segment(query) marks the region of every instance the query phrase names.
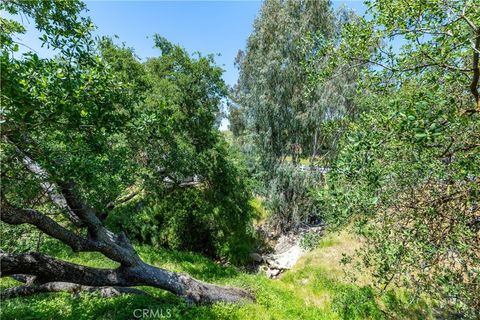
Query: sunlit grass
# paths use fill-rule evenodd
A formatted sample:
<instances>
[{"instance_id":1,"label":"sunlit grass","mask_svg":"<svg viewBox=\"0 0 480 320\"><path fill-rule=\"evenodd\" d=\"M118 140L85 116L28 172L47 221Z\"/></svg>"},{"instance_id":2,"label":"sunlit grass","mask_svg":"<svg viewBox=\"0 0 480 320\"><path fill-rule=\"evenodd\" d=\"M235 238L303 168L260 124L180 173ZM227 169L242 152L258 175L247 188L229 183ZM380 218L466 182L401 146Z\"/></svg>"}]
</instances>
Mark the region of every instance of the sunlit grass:
<instances>
[{"instance_id":1,"label":"sunlit grass","mask_svg":"<svg viewBox=\"0 0 480 320\"><path fill-rule=\"evenodd\" d=\"M311 164L310 159L306 158L300 158L299 161L300 164L303 165L309 165ZM290 162L292 162L292 157L290 156L286 156L285 159L285 161Z\"/></svg>"},{"instance_id":2,"label":"sunlit grass","mask_svg":"<svg viewBox=\"0 0 480 320\"><path fill-rule=\"evenodd\" d=\"M166 269L187 273L198 279L220 284L240 287L254 291L256 298L256 303L237 305L218 304L211 306L190 306L170 293L154 288L144 288L151 296L124 296L107 299L94 295L73 296L65 293L43 294L34 297L13 299L1 302L1 319L134 319L134 309L161 310L164 315L170 315L169 319L325 319L384 319L383 310L395 308L394 312L401 319L429 319L428 305L417 304L413 306L408 306L408 295L402 291L385 294L380 298L374 297L374 291L371 287L351 283L344 275L340 261L343 253L352 253L359 245L357 240L347 232L328 235L320 242L319 247L302 257L295 267L274 281L261 274L246 274L231 266L222 266L205 257L194 253L157 249L147 246L137 246L136 248L142 258L147 262ZM49 253L72 262L98 267L115 267L116 264L96 253L74 253L61 246L49 245ZM15 280L5 278L0 280L0 287L6 288L17 284Z\"/></svg>"}]
</instances>

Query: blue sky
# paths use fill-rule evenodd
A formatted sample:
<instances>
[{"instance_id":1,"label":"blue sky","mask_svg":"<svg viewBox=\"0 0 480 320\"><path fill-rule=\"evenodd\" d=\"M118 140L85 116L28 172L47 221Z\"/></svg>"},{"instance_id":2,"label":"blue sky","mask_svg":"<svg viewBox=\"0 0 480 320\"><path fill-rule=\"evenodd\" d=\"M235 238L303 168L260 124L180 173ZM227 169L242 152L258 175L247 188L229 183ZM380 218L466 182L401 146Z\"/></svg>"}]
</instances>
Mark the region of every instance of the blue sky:
<instances>
[{"instance_id":1,"label":"blue sky","mask_svg":"<svg viewBox=\"0 0 480 320\"><path fill-rule=\"evenodd\" d=\"M86 1L90 16L98 28L97 33L104 35L118 35L120 41L135 49L136 53L142 58L157 55L158 51L152 48L152 35L158 33L175 43L183 46L190 52L200 51L205 54L209 53L220 54L216 59L218 64L225 68L224 79L229 85L233 85L238 77L238 73L234 66L234 59L239 49L244 49L248 36L252 29L253 22L261 6L261 1ZM361 13L365 10L362 1L335 1L333 6L337 7L343 4Z\"/></svg>"},{"instance_id":2,"label":"blue sky","mask_svg":"<svg viewBox=\"0 0 480 320\"><path fill-rule=\"evenodd\" d=\"M85 1L88 9L88 13L97 27L96 34L101 35L118 36L117 42L125 42L127 46L133 47L138 56L143 59L159 54L158 50L153 48L152 34L158 33L174 43L179 44L192 53L198 51L204 54L220 54L216 59L217 63L223 67L225 72L223 77L227 84L232 85L237 81L238 73L234 66L234 59L239 49L244 49L248 37L252 30L253 22L258 13L261 6L262 1L119 1ZM53 54L46 49L40 48L39 33L30 29L28 33L20 37L23 43L36 51L42 56L49 56ZM344 5L354 10L359 14L364 14L365 8L361 0L356 1L332 1L335 8ZM23 46L23 52L29 49Z\"/></svg>"},{"instance_id":3,"label":"blue sky","mask_svg":"<svg viewBox=\"0 0 480 320\"><path fill-rule=\"evenodd\" d=\"M88 9L88 13L97 27L96 34L101 35L118 36L117 42L125 42L127 46L134 48L137 55L142 59L158 55L158 49L154 49L152 37L156 32L172 42L181 45L191 53L198 51L204 54L220 54L216 59L217 63L225 70L223 77L227 84L234 85L238 77L238 72L234 66L234 59L239 49L244 49L248 37L252 30L254 20L258 13L262 3L261 1L124 1L103 0L105 1L85 1ZM52 52L40 47L39 33L29 28L28 33L20 37L21 41L30 48L23 47L21 51L26 51L32 48L41 56L51 56ZM361 0L356 1L333 1L334 8L344 5L352 9L358 14L363 14L366 8ZM225 119L220 129L225 129L227 124Z\"/></svg>"}]
</instances>

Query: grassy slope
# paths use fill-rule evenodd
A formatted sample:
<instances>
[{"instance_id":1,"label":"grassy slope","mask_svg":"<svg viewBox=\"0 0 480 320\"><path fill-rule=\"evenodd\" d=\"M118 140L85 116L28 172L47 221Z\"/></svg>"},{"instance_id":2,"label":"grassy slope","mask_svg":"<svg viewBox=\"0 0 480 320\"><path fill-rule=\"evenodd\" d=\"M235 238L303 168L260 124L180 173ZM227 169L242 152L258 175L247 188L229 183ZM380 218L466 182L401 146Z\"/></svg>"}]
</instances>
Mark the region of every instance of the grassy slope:
<instances>
[{"instance_id":1,"label":"grassy slope","mask_svg":"<svg viewBox=\"0 0 480 320\"><path fill-rule=\"evenodd\" d=\"M33 297L8 300L1 303L1 319L134 319L134 310L144 308L163 313L163 319L302 319L384 319L381 309L394 309L397 319L427 319L429 315L419 310L428 309L425 305L410 306L409 309L404 309L406 298L400 294L386 295L380 300L373 298L371 289L350 284L344 277L339 263L343 252L351 252L357 245L354 239L343 233L327 237L321 241L319 248L309 253L301 259L294 269L285 273L279 280L271 280L262 275L245 274L231 267L222 267L204 257L190 253L154 249L146 246L137 248L142 257L148 262L172 270L186 272L199 279L217 283L248 288L255 291L257 299L256 303L241 305L188 306L173 295L157 289L145 288L154 297L124 296L108 299L104 299L94 295L83 295L75 297L69 294L44 294ZM49 245L50 253L67 260L87 265L101 267L115 267L115 264L98 254L88 253L75 254L67 251L63 248L53 248ZM3 288L14 285L16 281L9 279L0 279L0 286Z\"/></svg>"}]
</instances>

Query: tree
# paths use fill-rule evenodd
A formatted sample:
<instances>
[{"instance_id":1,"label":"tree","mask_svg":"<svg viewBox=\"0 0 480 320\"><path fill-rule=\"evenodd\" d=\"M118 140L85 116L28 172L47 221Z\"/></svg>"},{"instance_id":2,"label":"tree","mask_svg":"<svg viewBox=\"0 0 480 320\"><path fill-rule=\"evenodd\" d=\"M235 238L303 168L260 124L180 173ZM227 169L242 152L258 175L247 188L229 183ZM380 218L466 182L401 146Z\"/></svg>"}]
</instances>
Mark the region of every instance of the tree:
<instances>
[{"instance_id":1,"label":"tree","mask_svg":"<svg viewBox=\"0 0 480 320\"><path fill-rule=\"evenodd\" d=\"M247 261L253 243L251 225L252 210L249 204L250 192L241 167L236 164L226 143L217 126L216 117L226 93L226 86L221 77L222 71L215 63L212 55L189 54L181 47L173 44L159 35L154 35L155 45L161 52L160 56L148 58L145 63L139 63L126 48L118 48L108 41L103 43L102 55L111 60L121 74L127 75L125 82L137 85L136 92L142 97L137 104L127 140L134 151L135 164L139 167L134 186L142 194L133 201L112 210L105 222L114 229L124 230L131 239L151 245L198 252L235 263Z\"/></svg>"},{"instance_id":2,"label":"tree","mask_svg":"<svg viewBox=\"0 0 480 320\"><path fill-rule=\"evenodd\" d=\"M255 134L254 141L262 155L264 168L271 172L278 163L283 163L288 155L294 160L300 157L316 157L330 147L328 141L323 142L322 122L341 117L347 113L349 108L349 84L355 83L343 73L338 79L322 86L307 87L308 80L307 73L304 67L305 57L317 51L315 47L306 41L308 37L313 37L318 41L333 40L339 35L336 31L344 23L343 18L350 19L351 14L341 11L338 17L334 14L329 1L281 1L273 0L264 2L259 17L255 20L253 33L248 38L246 51L239 53L236 62L240 71L239 81L233 91L235 106L231 112L232 124L239 128L238 116L241 115L247 132Z\"/></svg>"},{"instance_id":3,"label":"tree","mask_svg":"<svg viewBox=\"0 0 480 320\"><path fill-rule=\"evenodd\" d=\"M339 31L342 25L354 17L352 13L342 9L336 15L333 11L330 1L290 1L272 0L264 2L260 14L255 21L252 33L248 38L246 50L238 53L236 60L240 73L238 82L231 92L230 124L237 141L252 160L251 171L264 185L262 192L272 213L270 219L273 229L279 232L297 228L302 222L306 223L316 215L315 210L310 210L314 205L308 191L320 182L318 178L303 172L295 172L302 159L309 159L310 163L319 162L327 163L326 159L334 154L335 146L339 133L331 130L332 124L341 121L351 113L353 94L357 72L355 68L339 68L338 77L326 82L312 84L309 78L309 69L305 68L306 57L322 55L318 50L325 41L339 41ZM319 68L330 63L331 56L323 55L321 59L315 59L315 67Z\"/></svg>"},{"instance_id":4,"label":"tree","mask_svg":"<svg viewBox=\"0 0 480 320\"><path fill-rule=\"evenodd\" d=\"M122 61L135 68L130 69L113 67L108 63L109 55L114 53L106 41L99 49L91 35L92 24L88 18L82 17L83 4L78 1L2 2L1 9L13 14L23 14L33 18L37 27L42 33L43 44L52 48L57 54L54 58L45 59L32 52L25 53L18 59L18 45L13 39L14 33L23 32L24 28L20 23L2 18L1 92L2 104L2 162L1 221L12 226L30 225L68 246L74 251L95 251L120 264L116 269L91 268L63 261L39 252L13 253L1 251L1 277L12 276L27 283L22 286L1 291L2 298L41 292L84 289L90 291L99 290L106 295L120 293L142 293L127 287L145 285L164 289L193 302L235 301L252 299L250 294L240 289L222 287L198 281L186 275L168 271L143 262L123 231L116 234L106 228L103 221L110 207L117 203L116 199L135 181L139 167L136 159L138 149L132 148L128 139L139 113L138 107L144 97L135 89L148 87L148 83L138 80L144 69L134 60L127 50L121 51L127 57Z\"/></svg>"},{"instance_id":5,"label":"tree","mask_svg":"<svg viewBox=\"0 0 480 320\"><path fill-rule=\"evenodd\" d=\"M332 225L356 222L357 230L365 239L366 244L361 254L365 269L370 269L382 291L394 285L410 288L413 296L418 297L426 293L448 317L454 315L477 319L480 272L478 211L479 195L479 125L477 108L478 74L478 30L479 12L472 1L368 1L371 19L364 18L345 26L340 44L326 45L341 62L349 62L351 66L361 64L366 67L355 102L358 109L363 111L356 120L352 121L340 145L340 152L328 182L319 192L320 207ZM393 48L395 42L402 42L401 47ZM328 70L318 78L328 77Z\"/></svg>"}]
</instances>

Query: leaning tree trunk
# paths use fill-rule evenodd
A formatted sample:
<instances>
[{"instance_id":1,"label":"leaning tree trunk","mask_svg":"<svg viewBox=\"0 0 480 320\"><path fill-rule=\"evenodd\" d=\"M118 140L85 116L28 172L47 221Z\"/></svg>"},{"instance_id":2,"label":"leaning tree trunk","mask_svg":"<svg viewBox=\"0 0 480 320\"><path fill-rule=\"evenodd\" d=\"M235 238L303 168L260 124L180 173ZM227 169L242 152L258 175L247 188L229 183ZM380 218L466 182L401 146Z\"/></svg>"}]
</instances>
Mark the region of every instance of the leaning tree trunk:
<instances>
[{"instance_id":1,"label":"leaning tree trunk","mask_svg":"<svg viewBox=\"0 0 480 320\"><path fill-rule=\"evenodd\" d=\"M17 150L22 157L22 161L26 168L41 180L41 186L53 202L74 225L88 230L88 237L81 236L69 230L38 210L20 208L7 201L2 194L1 199L1 221L12 225L29 224L35 226L41 231L71 247L74 252L89 251L97 251L121 265L115 269L105 269L88 267L63 261L41 253L28 253L16 254L0 252L0 277L11 276L27 284L0 292L0 298L7 298L45 292L67 291L74 292L81 290L90 291L99 291L105 296L121 293L141 293L139 289L127 288L134 286L150 286L166 290L195 303L232 302L243 300L250 301L254 299L251 293L241 289L219 286L196 280L186 274L173 272L147 264L137 254L124 233L114 234L105 227L92 208L86 205L76 193L74 182L52 182L47 172L26 155Z\"/></svg>"}]
</instances>

